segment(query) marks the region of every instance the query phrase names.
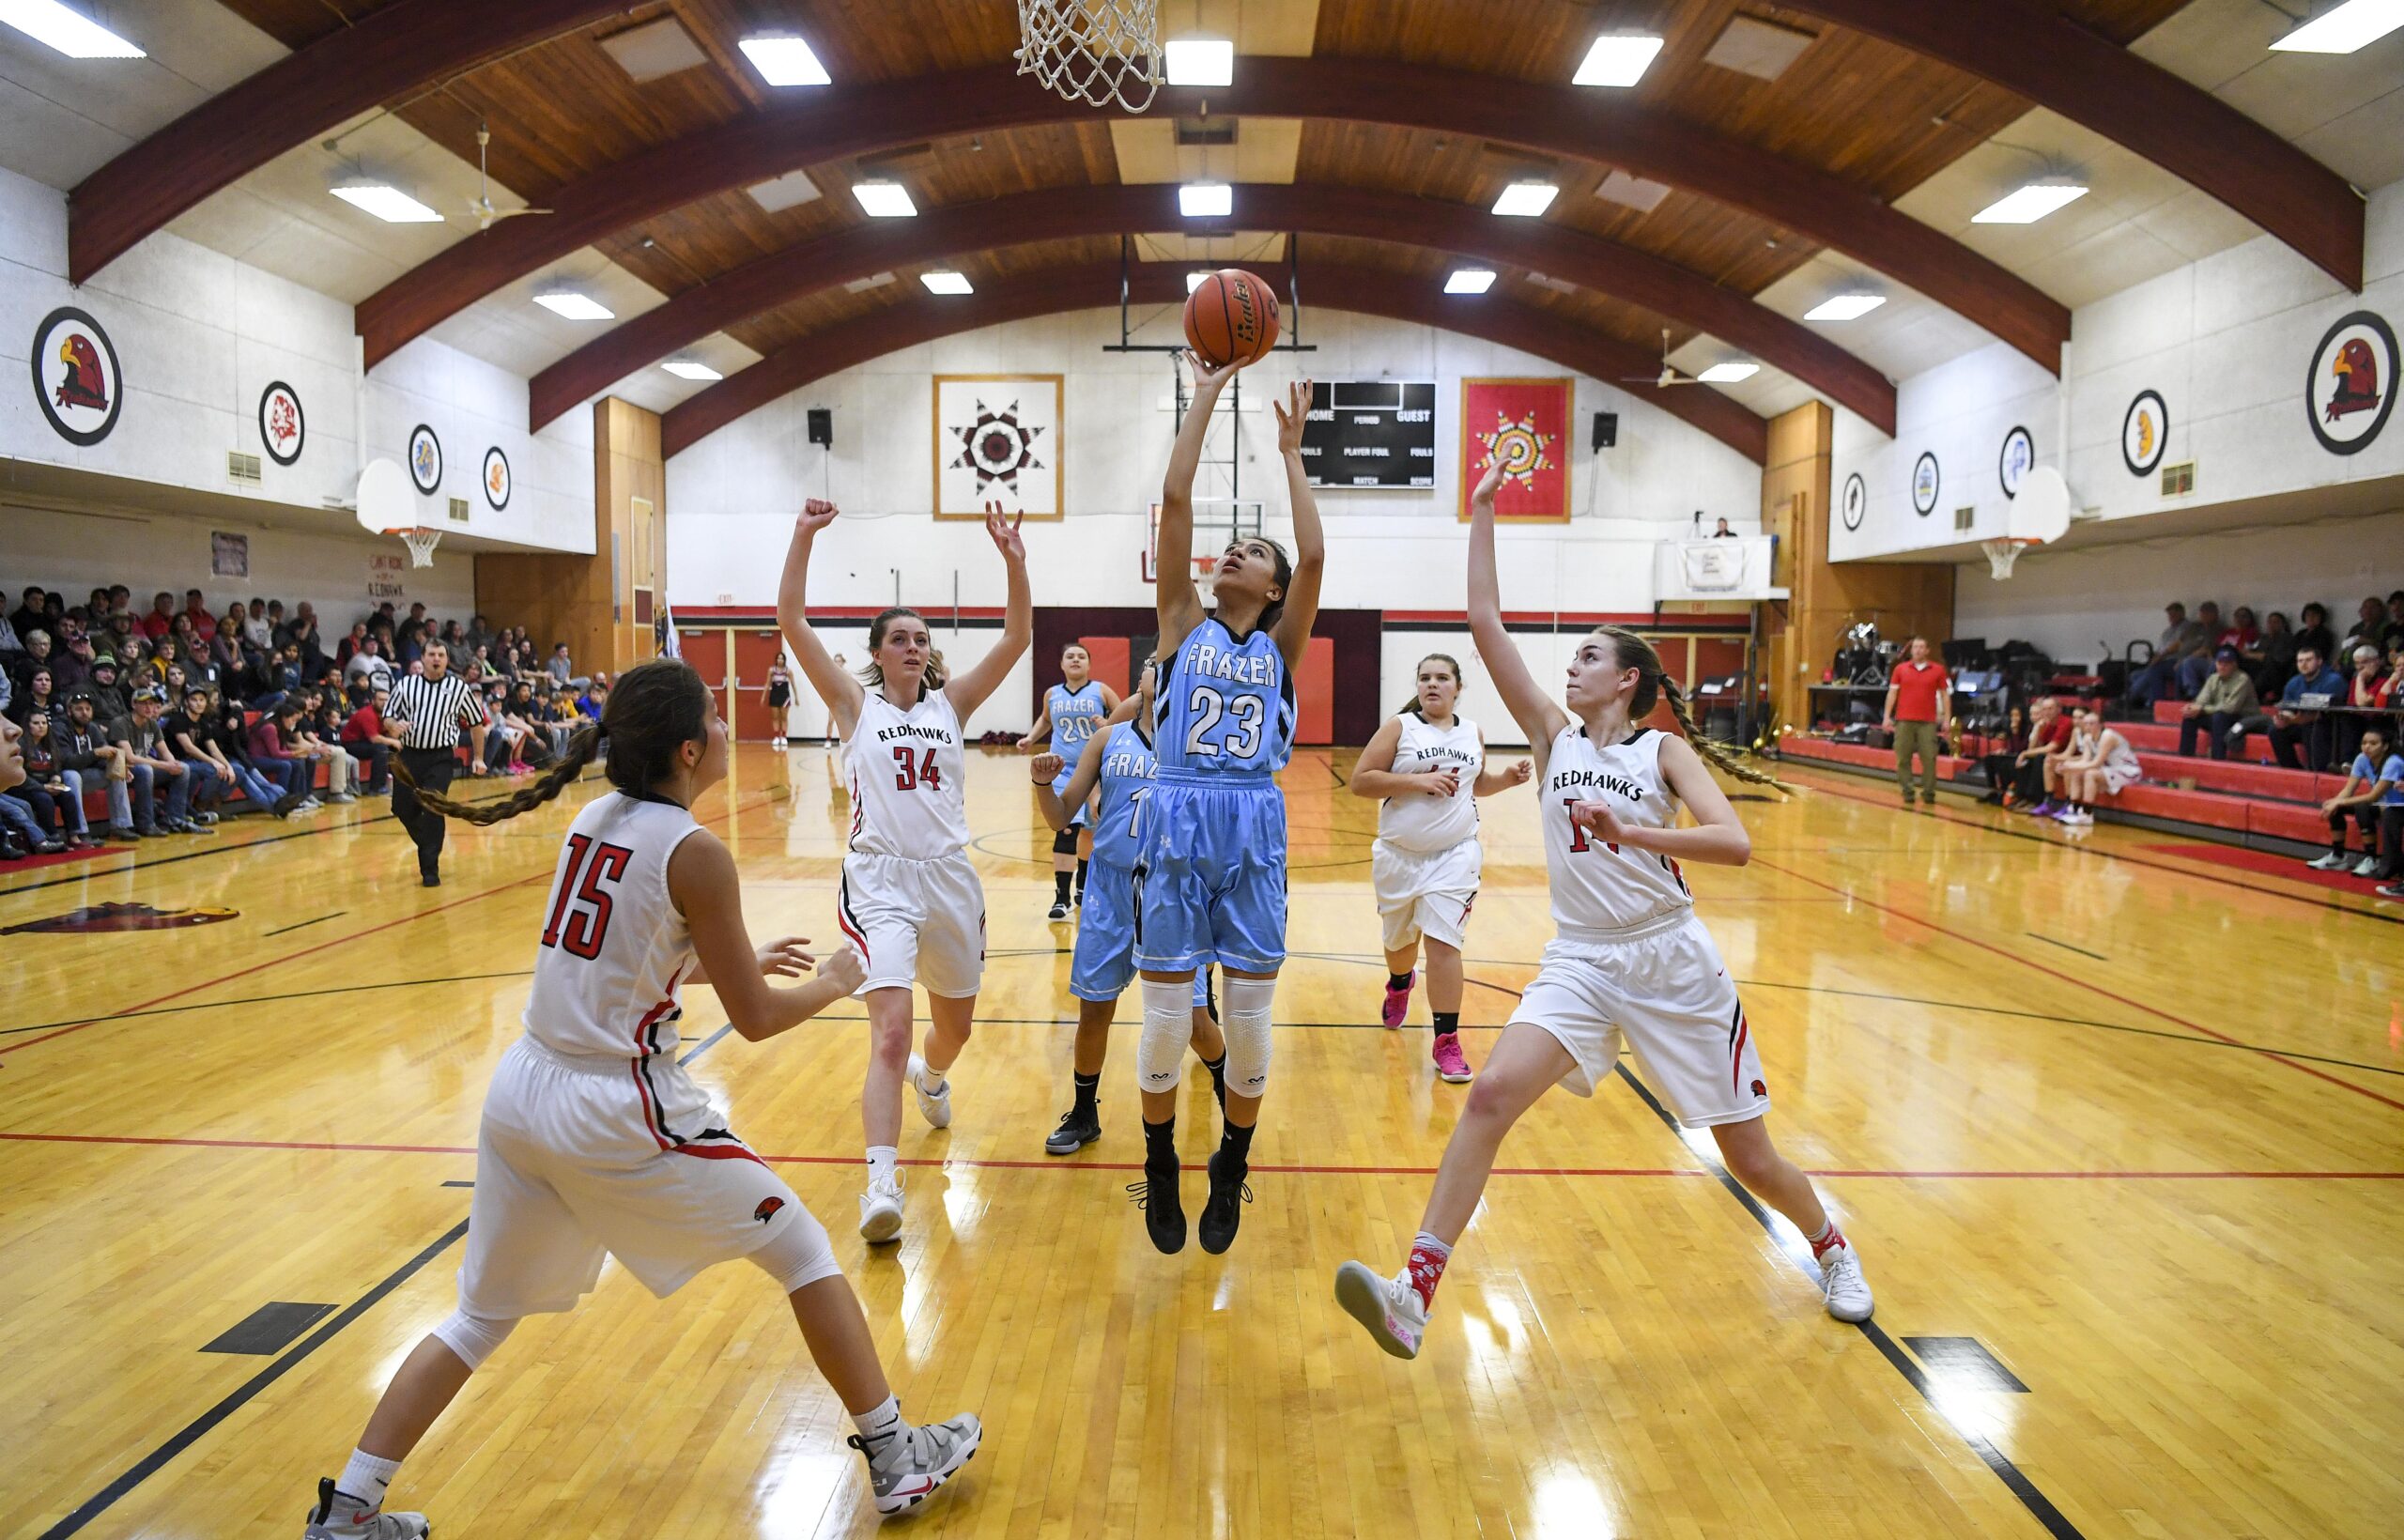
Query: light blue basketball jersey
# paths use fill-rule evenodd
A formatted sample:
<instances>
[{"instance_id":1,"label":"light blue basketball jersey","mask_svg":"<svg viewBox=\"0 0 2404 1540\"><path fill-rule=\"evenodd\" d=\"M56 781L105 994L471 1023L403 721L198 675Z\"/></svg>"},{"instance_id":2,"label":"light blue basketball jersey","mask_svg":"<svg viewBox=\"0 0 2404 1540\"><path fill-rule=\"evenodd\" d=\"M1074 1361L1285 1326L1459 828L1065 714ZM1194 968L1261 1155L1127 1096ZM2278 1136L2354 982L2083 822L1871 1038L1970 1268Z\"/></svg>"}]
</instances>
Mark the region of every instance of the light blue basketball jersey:
<instances>
[{"instance_id":1,"label":"light blue basketball jersey","mask_svg":"<svg viewBox=\"0 0 2404 1540\"><path fill-rule=\"evenodd\" d=\"M1294 688L1281 654L1268 631L1256 628L1239 641L1216 617L1206 618L1182 642L1159 689L1155 739L1160 772L1173 775L1264 777L1288 763L1297 721Z\"/></svg>"},{"instance_id":2,"label":"light blue basketball jersey","mask_svg":"<svg viewBox=\"0 0 2404 1540\"><path fill-rule=\"evenodd\" d=\"M1090 681L1081 689L1072 691L1059 684L1047 688L1044 709L1053 726L1052 747L1071 767L1106 716L1108 710L1100 682Z\"/></svg>"},{"instance_id":3,"label":"light blue basketball jersey","mask_svg":"<svg viewBox=\"0 0 2404 1540\"><path fill-rule=\"evenodd\" d=\"M1100 811L1094 824L1093 862L1131 870L1138 861L1138 823L1145 799L1152 788L1157 767L1154 750L1134 721L1117 723L1105 743L1099 773Z\"/></svg>"}]
</instances>

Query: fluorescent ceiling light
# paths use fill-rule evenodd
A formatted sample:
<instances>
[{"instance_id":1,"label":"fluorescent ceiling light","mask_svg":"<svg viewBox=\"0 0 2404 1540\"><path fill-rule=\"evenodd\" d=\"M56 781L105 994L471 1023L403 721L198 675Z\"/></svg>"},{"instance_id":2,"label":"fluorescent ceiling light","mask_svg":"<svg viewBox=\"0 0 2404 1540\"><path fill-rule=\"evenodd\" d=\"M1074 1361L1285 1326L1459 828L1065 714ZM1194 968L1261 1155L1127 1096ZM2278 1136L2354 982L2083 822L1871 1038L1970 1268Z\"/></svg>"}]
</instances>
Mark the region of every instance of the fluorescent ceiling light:
<instances>
[{"instance_id":1,"label":"fluorescent ceiling light","mask_svg":"<svg viewBox=\"0 0 2404 1540\"><path fill-rule=\"evenodd\" d=\"M672 359L661 365L668 372L686 380L714 381L723 377L720 372L699 361L687 359Z\"/></svg>"},{"instance_id":2,"label":"fluorescent ceiling light","mask_svg":"<svg viewBox=\"0 0 2404 1540\"><path fill-rule=\"evenodd\" d=\"M1844 321L1857 318L1884 304L1886 300L1885 296L1866 294L1849 294L1830 297L1805 314L1804 319L1813 321Z\"/></svg>"},{"instance_id":3,"label":"fluorescent ceiling light","mask_svg":"<svg viewBox=\"0 0 2404 1540\"><path fill-rule=\"evenodd\" d=\"M1573 84L1593 86L1629 87L1639 83L1663 45L1661 38L1642 35L1606 36L1597 37L1573 77Z\"/></svg>"},{"instance_id":4,"label":"fluorescent ceiling light","mask_svg":"<svg viewBox=\"0 0 2404 1540\"><path fill-rule=\"evenodd\" d=\"M1509 217L1534 217L1542 215L1558 194L1557 184L1539 180L1521 180L1506 185L1493 206L1494 214Z\"/></svg>"},{"instance_id":5,"label":"fluorescent ceiling light","mask_svg":"<svg viewBox=\"0 0 2404 1540\"><path fill-rule=\"evenodd\" d=\"M13 27L61 53L74 58L145 58L145 51L85 16L53 0L0 0L0 23Z\"/></svg>"},{"instance_id":6,"label":"fluorescent ceiling light","mask_svg":"<svg viewBox=\"0 0 2404 1540\"><path fill-rule=\"evenodd\" d=\"M1192 295L1210 275L1206 270L1191 270L1185 276L1185 286L1187 294Z\"/></svg>"},{"instance_id":7,"label":"fluorescent ceiling light","mask_svg":"<svg viewBox=\"0 0 2404 1540\"><path fill-rule=\"evenodd\" d=\"M382 221L394 223L439 223L443 216L408 193L388 184L362 179L335 186L330 190L333 195Z\"/></svg>"},{"instance_id":8,"label":"fluorescent ceiling light","mask_svg":"<svg viewBox=\"0 0 2404 1540\"><path fill-rule=\"evenodd\" d=\"M1595 196L1644 212L1650 212L1660 205L1672 190L1666 184L1635 176L1614 167L1595 188Z\"/></svg>"},{"instance_id":9,"label":"fluorescent ceiling light","mask_svg":"<svg viewBox=\"0 0 2404 1540\"><path fill-rule=\"evenodd\" d=\"M764 81L773 86L828 85L832 79L807 41L795 37L761 37L741 38L739 46Z\"/></svg>"},{"instance_id":10,"label":"fluorescent ceiling light","mask_svg":"<svg viewBox=\"0 0 2404 1540\"><path fill-rule=\"evenodd\" d=\"M1232 188L1226 183L1195 183L1181 185L1179 190L1179 200L1181 216L1191 218L1225 217L1231 215L1232 200Z\"/></svg>"},{"instance_id":11,"label":"fluorescent ceiling light","mask_svg":"<svg viewBox=\"0 0 2404 1540\"><path fill-rule=\"evenodd\" d=\"M1446 279L1444 292L1450 294L1482 294L1487 292L1495 282L1496 273L1488 270L1464 269L1453 270Z\"/></svg>"},{"instance_id":12,"label":"fluorescent ceiling light","mask_svg":"<svg viewBox=\"0 0 2404 1540\"><path fill-rule=\"evenodd\" d=\"M1233 41L1202 36L1169 39L1164 46L1167 83L1173 85L1223 86L1231 85L1234 52Z\"/></svg>"},{"instance_id":13,"label":"fluorescent ceiling light","mask_svg":"<svg viewBox=\"0 0 2404 1540\"><path fill-rule=\"evenodd\" d=\"M920 281L930 292L938 295L964 295L973 292L973 286L967 277L956 271L947 270L935 270L920 274Z\"/></svg>"},{"instance_id":14,"label":"fluorescent ceiling light","mask_svg":"<svg viewBox=\"0 0 2404 1540\"><path fill-rule=\"evenodd\" d=\"M1743 380L1757 373L1759 365L1749 362L1723 362L1705 369L1696 377L1703 383L1731 383Z\"/></svg>"},{"instance_id":15,"label":"fluorescent ceiling light","mask_svg":"<svg viewBox=\"0 0 2404 1540\"><path fill-rule=\"evenodd\" d=\"M2047 180L2028 184L1988 206L1972 217L1975 223L2026 224L2034 223L2085 195L2089 190L2083 185L2066 181Z\"/></svg>"},{"instance_id":16,"label":"fluorescent ceiling light","mask_svg":"<svg viewBox=\"0 0 2404 1540\"><path fill-rule=\"evenodd\" d=\"M863 278L848 281L842 285L847 292L857 294L896 282L896 275L888 270Z\"/></svg>"},{"instance_id":17,"label":"fluorescent ceiling light","mask_svg":"<svg viewBox=\"0 0 2404 1540\"><path fill-rule=\"evenodd\" d=\"M775 178L752 185L746 191L764 211L773 213L816 201L824 194L806 170L796 170Z\"/></svg>"},{"instance_id":18,"label":"fluorescent ceiling light","mask_svg":"<svg viewBox=\"0 0 2404 1540\"><path fill-rule=\"evenodd\" d=\"M2404 0L2348 0L2331 11L2301 25L2269 45L2273 51L2300 52L2339 54L2351 54L2404 24Z\"/></svg>"},{"instance_id":19,"label":"fluorescent ceiling light","mask_svg":"<svg viewBox=\"0 0 2404 1540\"><path fill-rule=\"evenodd\" d=\"M614 313L588 296L577 291L560 290L534 295L534 301L563 318L580 321L595 321L614 318Z\"/></svg>"},{"instance_id":20,"label":"fluorescent ceiling light","mask_svg":"<svg viewBox=\"0 0 2404 1540\"><path fill-rule=\"evenodd\" d=\"M872 218L914 217L917 211L906 187L891 180L872 180L855 183L852 190L862 209Z\"/></svg>"}]
</instances>

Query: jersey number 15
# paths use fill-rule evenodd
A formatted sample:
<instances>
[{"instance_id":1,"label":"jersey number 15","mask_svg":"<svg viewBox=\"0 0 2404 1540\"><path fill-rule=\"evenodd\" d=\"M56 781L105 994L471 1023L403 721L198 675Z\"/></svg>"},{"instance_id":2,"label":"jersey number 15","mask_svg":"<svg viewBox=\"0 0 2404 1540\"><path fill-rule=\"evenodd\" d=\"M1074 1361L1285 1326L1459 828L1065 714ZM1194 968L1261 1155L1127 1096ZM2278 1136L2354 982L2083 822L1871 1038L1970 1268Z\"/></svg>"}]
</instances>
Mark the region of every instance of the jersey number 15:
<instances>
[{"instance_id":1,"label":"jersey number 15","mask_svg":"<svg viewBox=\"0 0 2404 1540\"><path fill-rule=\"evenodd\" d=\"M541 944L547 947L563 947L570 954L590 961L599 956L612 913L613 898L601 886L623 880L633 853L629 848L595 842L588 835L569 834L566 864Z\"/></svg>"}]
</instances>

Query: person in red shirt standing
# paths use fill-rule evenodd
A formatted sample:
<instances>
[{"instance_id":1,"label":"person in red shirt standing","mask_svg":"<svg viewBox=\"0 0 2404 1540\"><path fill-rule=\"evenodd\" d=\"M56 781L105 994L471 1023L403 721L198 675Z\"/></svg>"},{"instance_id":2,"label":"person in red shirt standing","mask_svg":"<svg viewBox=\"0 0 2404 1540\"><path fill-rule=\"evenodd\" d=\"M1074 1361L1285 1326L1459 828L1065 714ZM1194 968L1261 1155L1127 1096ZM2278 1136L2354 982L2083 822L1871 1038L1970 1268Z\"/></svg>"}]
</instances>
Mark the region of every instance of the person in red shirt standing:
<instances>
[{"instance_id":1,"label":"person in red shirt standing","mask_svg":"<svg viewBox=\"0 0 2404 1540\"><path fill-rule=\"evenodd\" d=\"M1906 660L1893 669L1883 712L1884 727L1892 734L1898 783L1906 808L1916 802L1910 765L1915 755L1920 760L1919 796L1933 808L1936 794L1936 763L1939 736L1950 732L1950 678L1943 664L1931 661L1926 639L1915 636L1908 643Z\"/></svg>"}]
</instances>

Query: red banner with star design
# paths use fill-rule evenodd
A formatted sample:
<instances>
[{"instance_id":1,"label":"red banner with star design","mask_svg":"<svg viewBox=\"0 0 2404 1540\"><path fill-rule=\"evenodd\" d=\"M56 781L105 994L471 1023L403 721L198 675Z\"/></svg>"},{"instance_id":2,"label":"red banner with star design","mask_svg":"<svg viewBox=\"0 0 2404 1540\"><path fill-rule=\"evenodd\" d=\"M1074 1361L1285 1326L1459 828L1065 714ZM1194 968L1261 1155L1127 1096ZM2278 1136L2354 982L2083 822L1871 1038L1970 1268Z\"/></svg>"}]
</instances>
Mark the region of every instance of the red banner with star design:
<instances>
[{"instance_id":1,"label":"red banner with star design","mask_svg":"<svg viewBox=\"0 0 2404 1540\"><path fill-rule=\"evenodd\" d=\"M1566 521L1571 515L1567 445L1573 382L1569 377L1509 378L1465 378L1462 382L1459 517L1467 519L1471 495L1490 462L1499 456L1506 470L1496 499L1497 521Z\"/></svg>"}]
</instances>

